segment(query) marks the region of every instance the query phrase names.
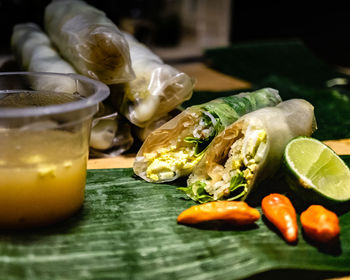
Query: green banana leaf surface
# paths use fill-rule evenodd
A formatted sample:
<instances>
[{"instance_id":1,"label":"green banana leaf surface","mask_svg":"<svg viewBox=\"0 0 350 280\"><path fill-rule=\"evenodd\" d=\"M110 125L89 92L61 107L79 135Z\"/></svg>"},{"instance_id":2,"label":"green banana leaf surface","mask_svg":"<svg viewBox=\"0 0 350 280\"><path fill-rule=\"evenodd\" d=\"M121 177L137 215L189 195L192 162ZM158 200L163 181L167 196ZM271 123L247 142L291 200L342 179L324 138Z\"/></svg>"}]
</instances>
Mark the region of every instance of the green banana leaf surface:
<instances>
[{"instance_id":1,"label":"green banana leaf surface","mask_svg":"<svg viewBox=\"0 0 350 280\"><path fill-rule=\"evenodd\" d=\"M195 204L176 189L185 183L178 181L173 184L154 184L143 181L134 175L132 169L88 170L85 202L83 208L71 218L61 223L48 228L22 232L0 231L0 278L9 279L199 279L271 279L271 277L282 277L286 279L306 276L310 279L350 275L350 212L344 211L340 216L341 233L340 242L331 248L320 248L306 240L300 230L298 243L291 245L287 244L263 216L254 226L247 228L234 228L218 224L193 227L177 224L176 219L180 212ZM280 189L284 193L283 178L277 179L263 184L258 188L262 191L254 193L249 203L260 210L260 201L263 194ZM343 159L350 165L350 156Z\"/></svg>"}]
</instances>

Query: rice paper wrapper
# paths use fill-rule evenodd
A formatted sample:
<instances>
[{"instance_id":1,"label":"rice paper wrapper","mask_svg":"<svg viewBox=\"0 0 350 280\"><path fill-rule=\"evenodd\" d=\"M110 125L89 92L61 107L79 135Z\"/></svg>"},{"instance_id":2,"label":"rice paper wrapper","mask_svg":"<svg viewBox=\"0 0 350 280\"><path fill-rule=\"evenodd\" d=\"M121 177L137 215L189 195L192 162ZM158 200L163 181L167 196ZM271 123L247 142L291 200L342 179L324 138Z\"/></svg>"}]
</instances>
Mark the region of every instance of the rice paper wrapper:
<instances>
[{"instance_id":1,"label":"rice paper wrapper","mask_svg":"<svg viewBox=\"0 0 350 280\"><path fill-rule=\"evenodd\" d=\"M128 45L123 35L116 25L101 11L80 0L63 0L59 1L53 1L46 7L44 16L45 28L48 33L50 38L58 49L63 57L73 65L79 73L108 84L122 83L130 80L134 78L134 74L131 65Z\"/></svg>"},{"instance_id":2,"label":"rice paper wrapper","mask_svg":"<svg viewBox=\"0 0 350 280\"><path fill-rule=\"evenodd\" d=\"M101 144L96 147L96 144L90 145L90 149L89 158L102 158L113 157L124 153L128 151L132 146L134 142L134 139L131 133L131 129L129 124L124 120L118 118L114 120L110 120L106 124L107 120L100 121L101 125L105 126L111 126L110 131L100 132L94 131L94 127L93 129L91 137L100 137L102 142L102 148ZM103 134L106 136L101 136L96 135L98 133ZM117 127L117 129L114 128Z\"/></svg>"},{"instance_id":3,"label":"rice paper wrapper","mask_svg":"<svg viewBox=\"0 0 350 280\"><path fill-rule=\"evenodd\" d=\"M137 41L134 37L127 33L123 33L129 45L132 65L136 78L124 85L123 92L115 95L123 95L122 99L118 101L118 106L121 113L133 124L140 127L146 127L151 123L167 114L185 101L191 98L194 85L194 81L191 77L171 66L164 63L161 58L152 52L149 48ZM114 98L120 98L120 96L114 96Z\"/></svg>"},{"instance_id":4,"label":"rice paper wrapper","mask_svg":"<svg viewBox=\"0 0 350 280\"><path fill-rule=\"evenodd\" d=\"M91 134L90 139L90 152L89 156L93 158L100 157L110 157L119 155L125 152L130 149L134 142L131 132L131 128L128 122L117 112L113 112L112 108L105 104L101 103L99 112L97 113L92 122Z\"/></svg>"},{"instance_id":5,"label":"rice paper wrapper","mask_svg":"<svg viewBox=\"0 0 350 280\"><path fill-rule=\"evenodd\" d=\"M193 131L201 115L201 111L199 107L192 107L187 109L167 122L159 128L153 131L146 139L137 153L133 167L135 173L143 179L149 182L149 179L146 175L147 165L148 165L144 158L143 154L152 152L171 145L188 145L183 139L187 136ZM180 176L175 176L173 180L177 179Z\"/></svg>"},{"instance_id":6,"label":"rice paper wrapper","mask_svg":"<svg viewBox=\"0 0 350 280\"><path fill-rule=\"evenodd\" d=\"M65 74L70 73L77 73L71 64L70 64L61 57L58 52L52 44L46 33L35 23L25 23L23 24L18 24L14 26L11 38L11 47L17 61L22 70L33 72L46 72L61 73ZM58 76L53 79L46 78L42 80L39 76L38 78L32 78L30 82L38 89L50 91L73 93L76 89L76 85L74 81L71 82L66 79L60 79Z\"/></svg>"},{"instance_id":7,"label":"rice paper wrapper","mask_svg":"<svg viewBox=\"0 0 350 280\"><path fill-rule=\"evenodd\" d=\"M177 108L173 110L167 114L154 121L150 123L145 127L141 127L133 126L133 131L134 133L140 141L144 142L149 135L154 131L169 121L177 115L181 113L183 110Z\"/></svg>"},{"instance_id":8,"label":"rice paper wrapper","mask_svg":"<svg viewBox=\"0 0 350 280\"><path fill-rule=\"evenodd\" d=\"M17 60L20 64L22 69L33 72L45 72L68 73L76 73L73 67L59 55L57 51L53 46L49 38L43 30L35 23L25 23L23 24L18 24L14 26L11 38L11 46Z\"/></svg>"}]
</instances>

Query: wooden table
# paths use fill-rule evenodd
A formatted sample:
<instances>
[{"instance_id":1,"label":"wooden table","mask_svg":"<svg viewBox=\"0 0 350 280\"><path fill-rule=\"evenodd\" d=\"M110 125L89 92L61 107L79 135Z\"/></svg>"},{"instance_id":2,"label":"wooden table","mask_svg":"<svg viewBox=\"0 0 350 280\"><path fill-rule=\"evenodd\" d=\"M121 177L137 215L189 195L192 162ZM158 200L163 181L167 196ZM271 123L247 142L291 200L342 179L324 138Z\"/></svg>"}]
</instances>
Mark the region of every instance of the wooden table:
<instances>
[{"instance_id":1,"label":"wooden table","mask_svg":"<svg viewBox=\"0 0 350 280\"><path fill-rule=\"evenodd\" d=\"M249 82L228 76L208 68L203 63L189 63L187 64L178 64L174 66L188 74L196 80L195 90L221 91L235 89L245 89L250 88L251 84ZM136 154L127 154L110 158L94 159L89 160L88 165L88 169L118 168L127 168L132 166ZM328 145L336 152L340 155L350 155L350 139L344 139L340 140L335 140L323 141Z\"/></svg>"}]
</instances>

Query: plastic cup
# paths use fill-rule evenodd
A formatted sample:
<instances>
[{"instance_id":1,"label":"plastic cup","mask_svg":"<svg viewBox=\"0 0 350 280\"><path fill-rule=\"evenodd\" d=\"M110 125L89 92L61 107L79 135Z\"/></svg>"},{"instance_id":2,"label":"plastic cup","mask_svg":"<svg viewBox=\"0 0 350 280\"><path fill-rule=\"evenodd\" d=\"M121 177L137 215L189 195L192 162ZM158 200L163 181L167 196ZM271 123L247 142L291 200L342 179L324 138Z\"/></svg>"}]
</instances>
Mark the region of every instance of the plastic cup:
<instances>
[{"instance_id":1,"label":"plastic cup","mask_svg":"<svg viewBox=\"0 0 350 280\"><path fill-rule=\"evenodd\" d=\"M5 72L0 74L0 228L24 228L48 225L62 220L73 214L82 206L84 199L89 142L92 117L97 112L99 103L109 95L109 88L100 82L79 75L68 74L23 72Z\"/></svg>"}]
</instances>

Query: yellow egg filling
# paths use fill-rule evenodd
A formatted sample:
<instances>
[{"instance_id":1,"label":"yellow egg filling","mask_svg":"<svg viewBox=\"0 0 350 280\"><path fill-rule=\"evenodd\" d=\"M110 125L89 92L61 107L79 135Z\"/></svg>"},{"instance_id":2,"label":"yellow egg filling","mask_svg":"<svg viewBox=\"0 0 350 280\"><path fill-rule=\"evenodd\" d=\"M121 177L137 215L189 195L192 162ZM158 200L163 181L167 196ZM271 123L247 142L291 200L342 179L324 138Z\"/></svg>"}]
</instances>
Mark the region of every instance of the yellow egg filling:
<instances>
[{"instance_id":1,"label":"yellow egg filling","mask_svg":"<svg viewBox=\"0 0 350 280\"><path fill-rule=\"evenodd\" d=\"M145 153L144 156L148 163L148 167L146 171L146 176L153 181L156 181L170 179L176 176L184 176L188 175L192 171L193 167L197 164L201 157L196 155L194 147L180 147L172 146L170 147L161 149L157 152L153 153Z\"/></svg>"}]
</instances>

